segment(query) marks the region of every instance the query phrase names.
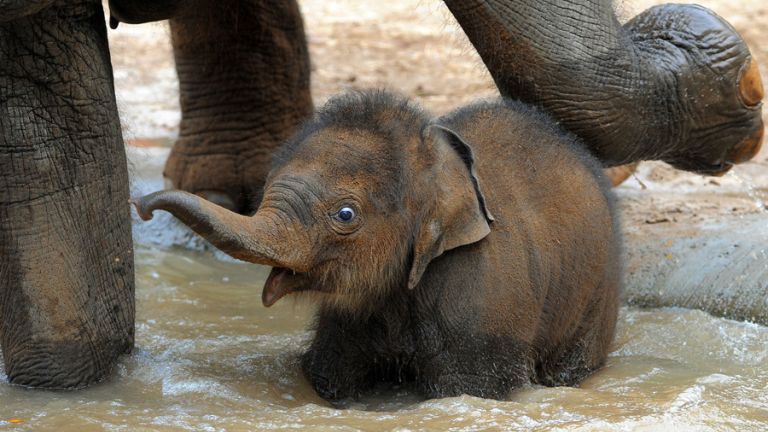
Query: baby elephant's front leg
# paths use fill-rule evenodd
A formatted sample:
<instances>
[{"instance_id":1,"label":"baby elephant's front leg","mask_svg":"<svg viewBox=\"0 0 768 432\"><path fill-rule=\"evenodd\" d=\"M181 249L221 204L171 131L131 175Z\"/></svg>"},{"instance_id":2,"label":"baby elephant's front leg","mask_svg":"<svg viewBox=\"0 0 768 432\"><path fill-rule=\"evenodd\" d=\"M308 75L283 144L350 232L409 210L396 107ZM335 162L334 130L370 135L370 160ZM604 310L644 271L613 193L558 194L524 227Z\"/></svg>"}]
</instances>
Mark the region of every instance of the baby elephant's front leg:
<instances>
[{"instance_id":1,"label":"baby elephant's front leg","mask_svg":"<svg viewBox=\"0 0 768 432\"><path fill-rule=\"evenodd\" d=\"M318 326L317 334L308 351L302 355L301 364L303 372L318 394L323 398L330 401L338 401L349 397L356 398L364 391L372 387L371 361L370 350L366 349L366 340L358 334L353 334L336 323L325 322Z\"/></svg>"},{"instance_id":2,"label":"baby elephant's front leg","mask_svg":"<svg viewBox=\"0 0 768 432\"><path fill-rule=\"evenodd\" d=\"M418 378L418 387L427 398L439 398L457 396L464 394L480 397L500 400L508 397L511 391L529 382L531 368L528 359L528 349L522 344L510 341L484 338L478 339L467 337L456 340L434 356L420 364Z\"/></svg>"}]
</instances>

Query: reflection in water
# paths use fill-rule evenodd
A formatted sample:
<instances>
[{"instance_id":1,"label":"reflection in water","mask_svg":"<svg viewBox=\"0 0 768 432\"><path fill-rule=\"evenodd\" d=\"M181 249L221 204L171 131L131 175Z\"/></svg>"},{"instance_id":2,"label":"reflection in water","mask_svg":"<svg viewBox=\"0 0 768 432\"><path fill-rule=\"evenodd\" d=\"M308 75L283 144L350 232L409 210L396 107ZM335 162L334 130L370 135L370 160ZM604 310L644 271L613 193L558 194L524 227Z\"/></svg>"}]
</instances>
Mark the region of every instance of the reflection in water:
<instances>
[{"instance_id":1,"label":"reflection in water","mask_svg":"<svg viewBox=\"0 0 768 432\"><path fill-rule=\"evenodd\" d=\"M768 429L768 328L714 318L702 312L673 309L650 310L622 309L617 340L607 366L577 388L525 388L505 402L466 397L423 401L406 389L387 390L343 410L333 409L316 396L302 377L295 357L309 341L309 307L284 301L267 310L261 304L261 287L267 275L267 268L217 261L207 256L180 251L165 252L137 246L137 336L135 353L122 359L111 380L83 391L53 392L21 389L0 383L0 429L76 431L96 429L123 430L265 430L271 429L326 430L633 430L717 430L762 431Z\"/></svg>"}]
</instances>

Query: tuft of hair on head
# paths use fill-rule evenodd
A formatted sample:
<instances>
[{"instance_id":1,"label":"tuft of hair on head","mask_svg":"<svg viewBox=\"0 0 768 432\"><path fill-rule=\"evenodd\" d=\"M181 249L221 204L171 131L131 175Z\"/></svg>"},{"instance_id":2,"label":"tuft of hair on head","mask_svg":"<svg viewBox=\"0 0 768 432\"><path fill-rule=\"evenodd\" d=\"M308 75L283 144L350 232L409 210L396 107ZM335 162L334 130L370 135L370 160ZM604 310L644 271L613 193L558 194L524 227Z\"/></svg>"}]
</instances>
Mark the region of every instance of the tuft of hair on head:
<instances>
[{"instance_id":1,"label":"tuft of hair on head","mask_svg":"<svg viewBox=\"0 0 768 432\"><path fill-rule=\"evenodd\" d=\"M381 137L390 142L399 142L409 136L415 136L430 121L431 115L413 101L401 94L385 89L366 89L349 91L332 97L307 120L298 132L281 147L273 157L273 168L283 165L308 137L323 129L332 128L366 131Z\"/></svg>"}]
</instances>

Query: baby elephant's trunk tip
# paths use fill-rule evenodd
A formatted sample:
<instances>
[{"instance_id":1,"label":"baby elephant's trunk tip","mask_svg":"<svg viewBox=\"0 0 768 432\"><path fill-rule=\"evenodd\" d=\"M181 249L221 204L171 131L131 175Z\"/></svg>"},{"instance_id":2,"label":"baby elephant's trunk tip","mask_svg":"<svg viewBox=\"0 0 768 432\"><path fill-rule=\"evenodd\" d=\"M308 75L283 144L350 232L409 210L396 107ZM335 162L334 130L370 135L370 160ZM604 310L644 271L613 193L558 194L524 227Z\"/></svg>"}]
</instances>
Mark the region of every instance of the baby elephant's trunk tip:
<instances>
[{"instance_id":1,"label":"baby elephant's trunk tip","mask_svg":"<svg viewBox=\"0 0 768 432\"><path fill-rule=\"evenodd\" d=\"M142 220L147 221L153 219L153 210L158 209L167 210L173 212L176 208L195 204L196 200L186 196L186 193L179 191L159 191L137 198L131 198L129 201L136 209L138 215Z\"/></svg>"},{"instance_id":2,"label":"baby elephant's trunk tip","mask_svg":"<svg viewBox=\"0 0 768 432\"><path fill-rule=\"evenodd\" d=\"M275 232L274 225L267 219L240 215L191 193L177 190L155 192L140 198L135 198L130 201L135 207L140 218L146 221L152 219L154 210L162 210L168 212L219 249L235 258L250 262L267 265L280 266L283 260L277 259L286 252L277 253L274 248L279 248L280 244L274 245L274 239L284 239L283 235Z\"/></svg>"},{"instance_id":3,"label":"baby elephant's trunk tip","mask_svg":"<svg viewBox=\"0 0 768 432\"><path fill-rule=\"evenodd\" d=\"M151 210L147 212L141 202L144 198L131 198L128 202L135 208L138 215L143 221L147 221L153 219L153 214Z\"/></svg>"}]
</instances>

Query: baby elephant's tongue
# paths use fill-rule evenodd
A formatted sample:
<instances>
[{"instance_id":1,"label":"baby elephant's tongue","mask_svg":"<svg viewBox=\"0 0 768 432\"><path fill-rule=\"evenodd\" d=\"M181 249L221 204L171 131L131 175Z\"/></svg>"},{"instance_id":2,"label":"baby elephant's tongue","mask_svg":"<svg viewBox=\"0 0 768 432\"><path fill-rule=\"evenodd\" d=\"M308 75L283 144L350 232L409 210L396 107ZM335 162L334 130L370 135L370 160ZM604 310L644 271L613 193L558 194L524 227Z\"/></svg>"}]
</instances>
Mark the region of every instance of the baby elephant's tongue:
<instances>
[{"instance_id":1,"label":"baby elephant's tongue","mask_svg":"<svg viewBox=\"0 0 768 432\"><path fill-rule=\"evenodd\" d=\"M262 294L262 301L265 306L269 307L276 303L279 299L293 291L292 287L290 270L283 268L276 267L272 269L265 283Z\"/></svg>"}]
</instances>

